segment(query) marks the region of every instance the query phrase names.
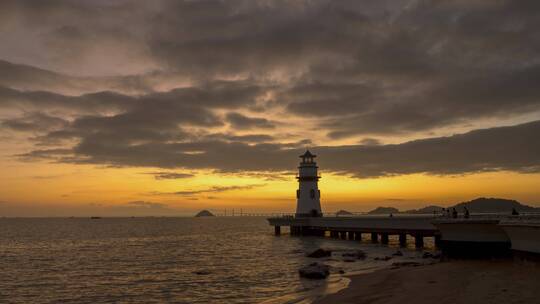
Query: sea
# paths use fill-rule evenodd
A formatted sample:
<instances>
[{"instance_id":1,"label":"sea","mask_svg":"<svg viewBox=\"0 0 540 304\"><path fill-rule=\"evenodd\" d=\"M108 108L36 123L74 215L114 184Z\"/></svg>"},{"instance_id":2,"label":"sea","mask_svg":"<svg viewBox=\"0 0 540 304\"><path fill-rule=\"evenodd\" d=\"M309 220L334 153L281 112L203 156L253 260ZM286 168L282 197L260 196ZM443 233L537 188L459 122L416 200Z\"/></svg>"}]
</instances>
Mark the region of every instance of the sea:
<instances>
[{"instance_id":1,"label":"sea","mask_svg":"<svg viewBox=\"0 0 540 304\"><path fill-rule=\"evenodd\" d=\"M349 280L346 276L391 267L393 262L407 260L423 261L422 252L411 247L399 249L397 239L391 238L389 245L373 244L368 240L356 241L334 239L327 237L306 237L290 236L284 228L281 236L275 236L273 227L263 217L217 217L195 218L154 217L112 218L0 218L0 303L267 303L310 303L315 299L347 287ZM319 260L331 266L331 276L325 280L301 279L298 274L298 268ZM319 248L333 250L332 257L320 259L307 258L307 254ZM366 259L352 262L342 257L343 253L360 250L368 254ZM398 249L404 254L385 261L381 257L392 256ZM434 250L428 241L426 250Z\"/></svg>"}]
</instances>

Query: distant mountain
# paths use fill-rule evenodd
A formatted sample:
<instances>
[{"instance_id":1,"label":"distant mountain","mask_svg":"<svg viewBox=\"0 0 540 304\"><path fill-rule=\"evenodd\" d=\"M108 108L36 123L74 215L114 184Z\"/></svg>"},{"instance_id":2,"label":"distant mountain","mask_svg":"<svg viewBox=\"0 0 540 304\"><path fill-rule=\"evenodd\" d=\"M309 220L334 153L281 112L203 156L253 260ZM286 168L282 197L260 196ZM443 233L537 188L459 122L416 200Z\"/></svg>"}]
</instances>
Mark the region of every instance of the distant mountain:
<instances>
[{"instance_id":1,"label":"distant mountain","mask_svg":"<svg viewBox=\"0 0 540 304\"><path fill-rule=\"evenodd\" d=\"M457 212L462 212L465 206L472 213L510 213L514 207L519 212L540 212L540 208L537 208L525 205L515 200L496 198L486 198L482 197L469 201L456 204L457 205L446 207L449 209L456 208ZM404 211L401 213L414 214L430 214L435 211L440 212L443 207L434 205L431 205L426 207ZM367 213L370 214L378 214L399 213L398 209L391 207L379 207Z\"/></svg>"},{"instance_id":2,"label":"distant mountain","mask_svg":"<svg viewBox=\"0 0 540 304\"><path fill-rule=\"evenodd\" d=\"M368 212L368 214L386 214L395 213L399 213L399 210L393 207L377 207L377 208Z\"/></svg>"},{"instance_id":3,"label":"distant mountain","mask_svg":"<svg viewBox=\"0 0 540 304\"><path fill-rule=\"evenodd\" d=\"M350 212L345 210L338 210L340 211L336 212L336 216L340 216L350 215L354 214Z\"/></svg>"},{"instance_id":4,"label":"distant mountain","mask_svg":"<svg viewBox=\"0 0 540 304\"><path fill-rule=\"evenodd\" d=\"M540 211L540 208L531 207L531 206L524 205L515 200L511 200L498 198L485 198L481 197L467 202L463 202L448 208L456 208L456 210L460 211L467 207L468 210L473 213L484 212L490 213L501 212L511 212L513 207L520 212L529 212Z\"/></svg>"},{"instance_id":5,"label":"distant mountain","mask_svg":"<svg viewBox=\"0 0 540 304\"><path fill-rule=\"evenodd\" d=\"M207 210L203 210L201 211L194 216L196 217L211 217L215 216L209 211Z\"/></svg>"},{"instance_id":6,"label":"distant mountain","mask_svg":"<svg viewBox=\"0 0 540 304\"><path fill-rule=\"evenodd\" d=\"M434 212L440 212L443 208L444 207L433 205L425 207L419 209L415 209L404 211L404 213L413 214L429 214Z\"/></svg>"}]
</instances>

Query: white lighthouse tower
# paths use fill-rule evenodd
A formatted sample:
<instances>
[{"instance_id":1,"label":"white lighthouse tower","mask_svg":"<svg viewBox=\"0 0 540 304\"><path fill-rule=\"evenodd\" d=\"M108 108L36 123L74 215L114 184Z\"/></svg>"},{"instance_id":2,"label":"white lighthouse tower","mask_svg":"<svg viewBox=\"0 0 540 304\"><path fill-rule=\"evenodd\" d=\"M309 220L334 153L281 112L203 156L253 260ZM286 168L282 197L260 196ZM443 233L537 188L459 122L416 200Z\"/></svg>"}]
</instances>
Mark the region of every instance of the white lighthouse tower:
<instances>
[{"instance_id":1,"label":"white lighthouse tower","mask_svg":"<svg viewBox=\"0 0 540 304\"><path fill-rule=\"evenodd\" d=\"M318 181L320 177L317 171L318 167L314 159L317 155L313 155L308 149L304 154L300 156L302 160L298 168L299 172L297 178L299 182L299 188L297 191L297 200L296 217L315 217L322 216L320 201L320 191L318 188Z\"/></svg>"}]
</instances>

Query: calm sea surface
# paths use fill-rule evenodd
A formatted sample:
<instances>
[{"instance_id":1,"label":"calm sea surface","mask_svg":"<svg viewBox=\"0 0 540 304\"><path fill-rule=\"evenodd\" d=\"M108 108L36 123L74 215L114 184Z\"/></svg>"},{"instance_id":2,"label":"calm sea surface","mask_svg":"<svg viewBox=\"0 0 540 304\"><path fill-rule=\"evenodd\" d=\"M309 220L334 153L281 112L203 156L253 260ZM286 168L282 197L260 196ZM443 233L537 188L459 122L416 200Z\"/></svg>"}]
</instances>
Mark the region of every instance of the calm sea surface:
<instances>
[{"instance_id":1,"label":"calm sea surface","mask_svg":"<svg viewBox=\"0 0 540 304\"><path fill-rule=\"evenodd\" d=\"M94 220L85 218L0 219L0 303L262 303L307 303L315 296L346 286L347 280L337 273L343 268L347 273L365 271L386 267L396 260L418 258L422 253L411 249L403 250L405 256L387 261L374 261L374 257L389 255L396 251L395 245L388 246L318 237L291 237L287 234L277 238L264 218L244 217L212 218L106 218ZM337 250L326 263L335 267L328 281L311 281L298 278L298 268L316 260L307 258L305 254L321 247ZM361 249L368 253L367 260L349 263L342 260L340 252Z\"/></svg>"}]
</instances>

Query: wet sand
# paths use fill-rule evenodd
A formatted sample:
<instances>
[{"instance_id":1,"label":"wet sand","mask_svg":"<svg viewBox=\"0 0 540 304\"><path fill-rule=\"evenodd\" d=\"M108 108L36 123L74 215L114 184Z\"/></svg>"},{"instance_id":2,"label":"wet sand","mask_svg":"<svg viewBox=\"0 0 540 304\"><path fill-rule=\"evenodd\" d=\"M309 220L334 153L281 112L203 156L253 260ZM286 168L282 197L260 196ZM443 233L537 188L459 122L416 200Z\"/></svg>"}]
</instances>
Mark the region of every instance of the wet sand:
<instances>
[{"instance_id":1,"label":"wet sand","mask_svg":"<svg viewBox=\"0 0 540 304\"><path fill-rule=\"evenodd\" d=\"M476 304L487 303L540 303L540 263L536 262L499 261L452 261L414 267L402 267L395 269L387 269L367 274L351 276L351 282L348 288L327 296L315 302L315 304L341 304L356 303L369 304L383 303L387 304L400 303L430 304L437 303L472 303Z\"/></svg>"}]
</instances>

